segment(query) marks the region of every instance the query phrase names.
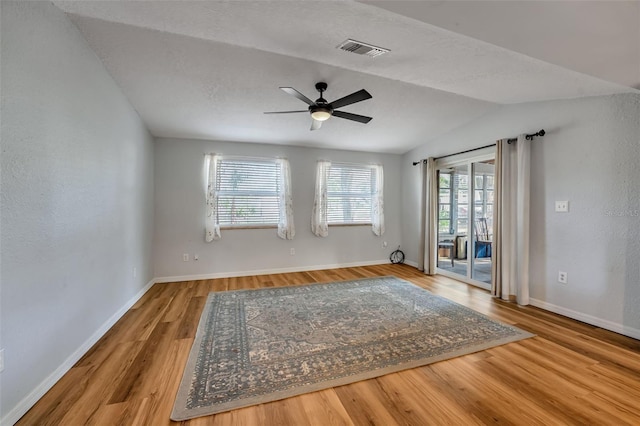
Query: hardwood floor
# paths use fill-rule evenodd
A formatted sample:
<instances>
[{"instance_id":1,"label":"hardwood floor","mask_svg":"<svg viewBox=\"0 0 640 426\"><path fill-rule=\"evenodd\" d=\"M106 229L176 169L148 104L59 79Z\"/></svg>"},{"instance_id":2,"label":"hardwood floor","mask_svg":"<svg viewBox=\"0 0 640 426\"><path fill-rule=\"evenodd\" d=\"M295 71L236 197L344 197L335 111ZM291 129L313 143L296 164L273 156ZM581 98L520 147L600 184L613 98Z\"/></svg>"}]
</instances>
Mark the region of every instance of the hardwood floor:
<instances>
[{"instance_id":1,"label":"hardwood floor","mask_svg":"<svg viewBox=\"0 0 640 426\"><path fill-rule=\"evenodd\" d=\"M123 317L17 424L22 425L170 425L169 416L207 293L212 291L281 286L383 275L395 275L496 319L535 333L536 337L449 360L361 382L180 423L188 426L209 425L429 425L516 424L520 425L587 424L613 425L640 424L640 341L616 334L532 307L523 307L492 299L487 292L444 277L428 277L408 265L388 265L184 282L154 285Z\"/></svg>"}]
</instances>

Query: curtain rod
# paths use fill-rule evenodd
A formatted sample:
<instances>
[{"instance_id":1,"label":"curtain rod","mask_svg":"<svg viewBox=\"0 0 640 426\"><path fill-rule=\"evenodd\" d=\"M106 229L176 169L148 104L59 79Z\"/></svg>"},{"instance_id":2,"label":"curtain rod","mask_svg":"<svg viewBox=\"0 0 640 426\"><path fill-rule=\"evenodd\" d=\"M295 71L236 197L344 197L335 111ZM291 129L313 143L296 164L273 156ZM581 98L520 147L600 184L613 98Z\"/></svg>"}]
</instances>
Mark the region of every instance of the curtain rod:
<instances>
[{"instance_id":1,"label":"curtain rod","mask_svg":"<svg viewBox=\"0 0 640 426\"><path fill-rule=\"evenodd\" d=\"M526 140L533 140L533 138L539 136L541 137L545 135L546 133L544 129L541 129L541 130L535 133L525 135ZM511 138L507 140L508 145L517 141L517 138Z\"/></svg>"},{"instance_id":2,"label":"curtain rod","mask_svg":"<svg viewBox=\"0 0 640 426\"><path fill-rule=\"evenodd\" d=\"M495 146L495 143L488 145L459 152L457 153L447 155L435 158L435 160L452 156L462 154L479 150L494 146ZM544 129L542 129L536 133L530 134L526 134L525 137L526 140L533 140L533 138L538 136L542 137L546 133ZM421 163L421 162L426 163L427 159L422 160L413 162L413 167ZM517 138L511 138L506 141L510 144L517 141Z\"/></svg>"}]
</instances>

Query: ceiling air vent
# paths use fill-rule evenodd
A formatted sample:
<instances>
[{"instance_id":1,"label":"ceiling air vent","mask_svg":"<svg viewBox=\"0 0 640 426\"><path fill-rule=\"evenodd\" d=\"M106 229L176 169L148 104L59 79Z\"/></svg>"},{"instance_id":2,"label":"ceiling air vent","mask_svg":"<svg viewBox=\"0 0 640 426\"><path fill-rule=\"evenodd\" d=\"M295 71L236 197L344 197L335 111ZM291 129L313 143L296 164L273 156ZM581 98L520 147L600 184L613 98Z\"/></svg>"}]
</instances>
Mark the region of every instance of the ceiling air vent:
<instances>
[{"instance_id":1,"label":"ceiling air vent","mask_svg":"<svg viewBox=\"0 0 640 426\"><path fill-rule=\"evenodd\" d=\"M336 47L339 49L361 55L365 55L371 57L376 57L386 53L391 51L390 50L350 39L348 39Z\"/></svg>"}]
</instances>

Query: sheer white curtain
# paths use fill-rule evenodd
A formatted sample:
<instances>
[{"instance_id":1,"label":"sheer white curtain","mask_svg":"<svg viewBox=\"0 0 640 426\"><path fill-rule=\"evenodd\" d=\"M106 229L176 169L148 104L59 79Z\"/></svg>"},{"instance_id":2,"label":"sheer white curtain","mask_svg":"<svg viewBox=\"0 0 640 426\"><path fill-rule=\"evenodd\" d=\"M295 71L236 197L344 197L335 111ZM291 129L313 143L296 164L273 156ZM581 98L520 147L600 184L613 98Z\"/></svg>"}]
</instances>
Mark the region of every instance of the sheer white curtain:
<instances>
[{"instance_id":1,"label":"sheer white curtain","mask_svg":"<svg viewBox=\"0 0 640 426\"><path fill-rule=\"evenodd\" d=\"M423 270L425 274L432 275L436 274L437 260L437 234L438 200L437 168L435 159L432 157L421 163L422 173L422 205L421 226L422 230L421 235L421 254L418 259L418 269Z\"/></svg>"},{"instance_id":2,"label":"sheer white curtain","mask_svg":"<svg viewBox=\"0 0 640 426\"><path fill-rule=\"evenodd\" d=\"M492 273L492 294L505 300L514 300L521 305L529 305L529 230L530 208L530 153L531 147L524 134L519 136L515 144L508 144L506 139L497 141L496 145L494 211L494 231Z\"/></svg>"},{"instance_id":3,"label":"sheer white curtain","mask_svg":"<svg viewBox=\"0 0 640 426\"><path fill-rule=\"evenodd\" d=\"M374 165L373 168L375 175L375 184L372 195L371 203L372 213L371 211L372 229L373 233L377 236L383 235L385 231L384 216L384 209L383 190L384 186L383 165Z\"/></svg>"},{"instance_id":4,"label":"sheer white curtain","mask_svg":"<svg viewBox=\"0 0 640 426\"><path fill-rule=\"evenodd\" d=\"M290 165L288 159L276 159L280 173L280 181L278 187L279 194L278 192L279 202L278 200L279 210L278 236L283 239L292 240L295 235L295 229L293 215Z\"/></svg>"},{"instance_id":5,"label":"sheer white curtain","mask_svg":"<svg viewBox=\"0 0 640 426\"><path fill-rule=\"evenodd\" d=\"M315 194L311 222L311 229L314 235L321 237L328 236L327 200L327 182L331 165L331 161L321 160L317 162Z\"/></svg>"},{"instance_id":6,"label":"sheer white curtain","mask_svg":"<svg viewBox=\"0 0 640 426\"><path fill-rule=\"evenodd\" d=\"M207 154L205 157L206 194L205 230L205 242L211 242L214 240L219 240L221 237L217 208L218 202L218 193L216 189L216 183L218 162L222 156L215 154Z\"/></svg>"}]
</instances>

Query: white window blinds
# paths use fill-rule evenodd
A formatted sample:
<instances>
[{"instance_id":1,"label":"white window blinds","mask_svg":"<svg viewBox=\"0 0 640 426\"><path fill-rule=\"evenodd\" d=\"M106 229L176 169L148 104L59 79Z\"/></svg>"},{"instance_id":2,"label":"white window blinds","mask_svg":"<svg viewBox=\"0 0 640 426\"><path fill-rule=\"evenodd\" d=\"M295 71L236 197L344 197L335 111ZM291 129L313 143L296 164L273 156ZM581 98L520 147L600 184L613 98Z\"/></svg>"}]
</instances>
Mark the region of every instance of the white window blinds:
<instances>
[{"instance_id":1,"label":"white window blinds","mask_svg":"<svg viewBox=\"0 0 640 426\"><path fill-rule=\"evenodd\" d=\"M270 161L234 159L220 159L217 167L216 188L218 192L218 218L220 226L265 225L277 225L279 218L279 206L278 185L280 181L279 170L275 161Z\"/></svg>"},{"instance_id":2,"label":"white window blinds","mask_svg":"<svg viewBox=\"0 0 640 426\"><path fill-rule=\"evenodd\" d=\"M327 220L329 224L371 224L372 189L375 185L375 175L373 167L345 165L333 163L330 168L327 183Z\"/></svg>"}]
</instances>

